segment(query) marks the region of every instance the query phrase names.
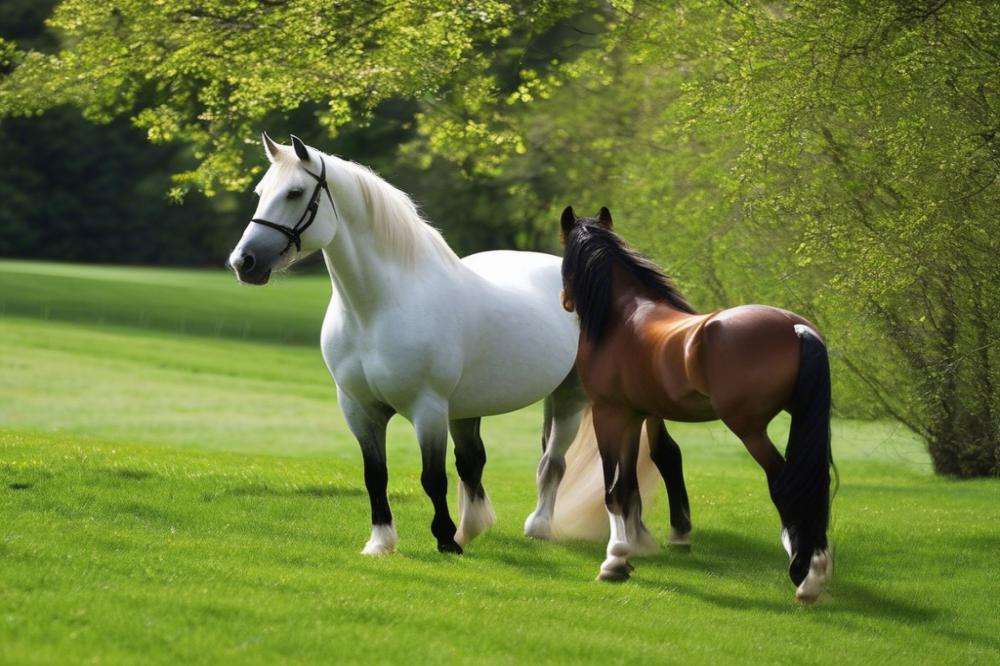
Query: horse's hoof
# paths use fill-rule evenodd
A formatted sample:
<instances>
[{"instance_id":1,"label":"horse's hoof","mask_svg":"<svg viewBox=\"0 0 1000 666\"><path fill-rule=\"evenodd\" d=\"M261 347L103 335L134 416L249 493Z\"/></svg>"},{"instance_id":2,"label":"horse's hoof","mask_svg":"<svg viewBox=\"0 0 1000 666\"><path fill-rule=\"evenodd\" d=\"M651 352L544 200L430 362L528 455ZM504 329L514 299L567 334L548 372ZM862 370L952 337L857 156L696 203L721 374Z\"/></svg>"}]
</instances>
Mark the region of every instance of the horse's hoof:
<instances>
[{"instance_id":1,"label":"horse's hoof","mask_svg":"<svg viewBox=\"0 0 1000 666\"><path fill-rule=\"evenodd\" d=\"M368 556L382 556L392 554L398 539L395 529L391 523L386 525L373 525L372 532L370 538L361 552L361 554Z\"/></svg>"},{"instance_id":2,"label":"horse's hoof","mask_svg":"<svg viewBox=\"0 0 1000 666\"><path fill-rule=\"evenodd\" d=\"M612 552L602 564L598 576L598 580L609 582L622 582L628 580L632 571L634 571L634 567L629 563L624 554L620 555Z\"/></svg>"},{"instance_id":3,"label":"horse's hoof","mask_svg":"<svg viewBox=\"0 0 1000 666\"><path fill-rule=\"evenodd\" d=\"M361 552L362 555L374 557L386 556L394 553L394 547L387 544L369 542L365 546Z\"/></svg>"},{"instance_id":4,"label":"horse's hoof","mask_svg":"<svg viewBox=\"0 0 1000 666\"><path fill-rule=\"evenodd\" d=\"M448 553L460 555L463 554L463 550L461 546L456 542L452 541L453 542L442 542L438 544L438 551L442 553Z\"/></svg>"},{"instance_id":5,"label":"horse's hoof","mask_svg":"<svg viewBox=\"0 0 1000 666\"><path fill-rule=\"evenodd\" d=\"M605 582L619 583L627 581L630 577L630 575L628 567L618 567L620 568L606 569L602 569L598 575L597 580Z\"/></svg>"},{"instance_id":6,"label":"horse's hoof","mask_svg":"<svg viewBox=\"0 0 1000 666\"><path fill-rule=\"evenodd\" d=\"M691 546L690 539L690 531L685 532L681 532L672 527L671 527L668 538L668 542L671 549L683 551L690 551Z\"/></svg>"},{"instance_id":7,"label":"horse's hoof","mask_svg":"<svg viewBox=\"0 0 1000 666\"><path fill-rule=\"evenodd\" d=\"M525 535L531 538L546 540L551 540L551 524L549 520L537 516L536 513L532 513L525 521L524 529Z\"/></svg>"},{"instance_id":8,"label":"horse's hoof","mask_svg":"<svg viewBox=\"0 0 1000 666\"><path fill-rule=\"evenodd\" d=\"M805 578L797 588L795 596L797 601L806 605L814 603L825 589L825 583L832 575L832 558L828 550L823 550L815 553L811 559L809 571Z\"/></svg>"}]
</instances>

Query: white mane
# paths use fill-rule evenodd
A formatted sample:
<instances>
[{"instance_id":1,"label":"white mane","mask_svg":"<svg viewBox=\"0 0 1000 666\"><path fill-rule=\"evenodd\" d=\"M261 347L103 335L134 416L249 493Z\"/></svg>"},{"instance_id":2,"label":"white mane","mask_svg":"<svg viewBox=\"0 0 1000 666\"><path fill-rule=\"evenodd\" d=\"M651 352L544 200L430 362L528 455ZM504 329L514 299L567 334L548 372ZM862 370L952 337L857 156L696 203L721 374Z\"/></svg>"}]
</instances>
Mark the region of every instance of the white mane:
<instances>
[{"instance_id":1,"label":"white mane","mask_svg":"<svg viewBox=\"0 0 1000 666\"><path fill-rule=\"evenodd\" d=\"M422 248L438 254L447 262L458 262L459 258L436 229L422 216L413 201L403 192L384 180L366 166L341 159L337 164L342 165L355 177L366 208L370 211L370 216L373 232L380 249L405 262L412 263Z\"/></svg>"},{"instance_id":2,"label":"white mane","mask_svg":"<svg viewBox=\"0 0 1000 666\"><path fill-rule=\"evenodd\" d=\"M327 161L327 168L340 168L354 177L365 208L369 211L374 236L379 249L411 266L422 250L437 253L446 263L456 263L460 260L441 235L421 214L409 196L381 178L368 167L322 153L314 148L309 149ZM254 190L258 195L295 176L300 163L290 146L278 146L273 165ZM305 181L305 185L312 187L312 181Z\"/></svg>"}]
</instances>

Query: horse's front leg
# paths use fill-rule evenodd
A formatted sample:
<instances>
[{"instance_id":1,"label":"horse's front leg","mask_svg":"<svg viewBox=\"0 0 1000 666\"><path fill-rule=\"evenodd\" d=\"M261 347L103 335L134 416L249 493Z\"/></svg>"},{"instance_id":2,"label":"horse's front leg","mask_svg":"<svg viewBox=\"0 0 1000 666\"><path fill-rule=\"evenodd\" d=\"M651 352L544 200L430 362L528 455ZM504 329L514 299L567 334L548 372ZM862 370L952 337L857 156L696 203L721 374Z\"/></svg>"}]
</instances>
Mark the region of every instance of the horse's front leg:
<instances>
[{"instance_id":1,"label":"horse's front leg","mask_svg":"<svg viewBox=\"0 0 1000 666\"><path fill-rule=\"evenodd\" d=\"M462 547L455 541L456 527L450 515L447 503L447 486L446 459L448 428L447 405L443 399L427 399L420 402L413 411L412 421L415 427L422 456L422 468L421 483L426 493L431 500L434 508L434 515L430 529L437 540L438 551L462 554Z\"/></svg>"},{"instance_id":2,"label":"horse's front leg","mask_svg":"<svg viewBox=\"0 0 1000 666\"><path fill-rule=\"evenodd\" d=\"M626 408L595 405L593 411L594 425L602 461L605 489L605 501L610 523L610 536L605 559L601 566L598 579L608 581L622 581L628 579L633 568L628 559L637 544L631 543L627 522L641 518L641 500L638 487L637 464L642 418Z\"/></svg>"},{"instance_id":3,"label":"horse's front leg","mask_svg":"<svg viewBox=\"0 0 1000 666\"><path fill-rule=\"evenodd\" d=\"M388 406L377 404L363 405L340 390L339 401L349 428L357 439L362 451L364 466L364 476L371 507L372 530L370 538L361 553L372 556L391 554L398 540L387 496L388 475L386 461L385 443L387 422L394 412Z\"/></svg>"}]
</instances>

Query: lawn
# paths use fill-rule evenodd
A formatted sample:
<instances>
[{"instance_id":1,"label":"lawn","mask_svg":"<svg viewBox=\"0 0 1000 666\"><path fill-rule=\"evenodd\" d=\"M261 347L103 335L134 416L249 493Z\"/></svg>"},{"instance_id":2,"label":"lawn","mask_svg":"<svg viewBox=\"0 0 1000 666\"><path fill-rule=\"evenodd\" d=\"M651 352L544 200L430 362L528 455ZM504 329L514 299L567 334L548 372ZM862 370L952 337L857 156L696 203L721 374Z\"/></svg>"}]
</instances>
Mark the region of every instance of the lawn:
<instances>
[{"instance_id":1,"label":"lawn","mask_svg":"<svg viewBox=\"0 0 1000 666\"><path fill-rule=\"evenodd\" d=\"M222 271L164 271L0 262L0 555L0 663L132 663L321 661L339 663L629 663L642 661L700 663L996 663L1000 655L1000 482L957 482L933 477L921 444L895 423L834 422L834 451L841 477L831 534L838 566L828 594L812 608L796 605L762 475L733 436L717 425L671 426L684 452L695 527L690 553L667 550L639 561L633 580L618 586L593 581L604 550L601 544L534 542L521 536L521 523L533 506L540 412L537 406L484 422L489 459L484 480L498 512L499 524L457 557L439 555L428 529L432 511L419 485L419 455L408 424L396 418L389 427L390 495L401 538L397 555L373 560L358 555L370 529L359 455L336 406L333 387L314 343L329 286L325 278L297 275L265 289L240 288ZM666 512L662 497L647 514L655 536L665 542Z\"/></svg>"}]
</instances>

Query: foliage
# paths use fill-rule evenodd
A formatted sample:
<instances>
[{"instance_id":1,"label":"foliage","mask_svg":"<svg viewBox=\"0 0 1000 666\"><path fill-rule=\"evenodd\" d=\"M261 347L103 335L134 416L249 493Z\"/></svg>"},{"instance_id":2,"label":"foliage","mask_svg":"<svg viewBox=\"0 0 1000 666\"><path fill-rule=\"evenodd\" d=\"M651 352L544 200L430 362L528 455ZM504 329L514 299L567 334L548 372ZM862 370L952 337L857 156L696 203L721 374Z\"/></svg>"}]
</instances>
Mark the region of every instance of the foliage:
<instances>
[{"instance_id":1,"label":"foliage","mask_svg":"<svg viewBox=\"0 0 1000 666\"><path fill-rule=\"evenodd\" d=\"M800 311L819 323L835 351L837 408L846 415L893 415L928 440L939 472L964 476L1000 473L1000 306L998 252L1000 197L1000 56L996 4L959 0L829 3L810 0L782 3L687 0L667 6L642 0L518 2L321 3L317 0L209 2L115 0L112 4L64 0L50 20L63 50L40 43L22 52L0 43L0 59L16 68L0 82L0 115L33 114L70 102L95 121L130 114L151 140L193 144L198 165L176 179L176 194L190 187L243 189L262 164L254 141L261 126L314 125L313 139L370 161L419 199L460 250L494 247L557 248L556 221L562 206L612 206L620 231L667 266L703 309L764 300ZM12 180L14 204L32 185ZM235 229L231 205L225 224Z\"/></svg>"},{"instance_id":2,"label":"foliage","mask_svg":"<svg viewBox=\"0 0 1000 666\"><path fill-rule=\"evenodd\" d=\"M97 127L83 119L75 108L60 105L37 117L0 119L0 199L6 203L0 210L0 256L57 258L70 261L205 264L218 265L224 249L231 243L236 226L218 222L239 214L230 197L219 197L212 201L192 195L183 207L168 204L165 198L172 174L191 166L190 151L182 144L150 145L125 117ZM44 30L43 22L56 1L10 0L0 5L0 33L23 47L49 53L59 46L53 32ZM14 54L14 42L6 43Z\"/></svg>"},{"instance_id":3,"label":"foliage","mask_svg":"<svg viewBox=\"0 0 1000 666\"><path fill-rule=\"evenodd\" d=\"M529 207L541 202L554 234L558 210L567 203L612 206L622 231L663 260L706 308L766 299L806 313L823 326L838 356L840 407L851 413L892 414L928 440L939 472L964 476L1000 473L1000 394L996 381L1000 359L1000 267L997 263L1000 201L1000 52L1000 30L990 8L974 2L729 4L689 1L667 11L657 4L620 2L608 30L591 36L582 55L542 78L530 73L525 83L542 91L528 104L512 98L492 108L497 146L527 146L527 150L495 150L477 159L489 142L463 142L447 123L423 123L424 145L474 170L506 176L534 169L560 185L526 200Z\"/></svg>"},{"instance_id":4,"label":"foliage","mask_svg":"<svg viewBox=\"0 0 1000 666\"><path fill-rule=\"evenodd\" d=\"M325 0L158 1L130 0L96 3L85 0L63 0L48 23L61 34L64 48L52 56L32 51L18 54L17 68L0 84L0 114L35 114L63 103L76 104L91 120L104 121L127 112L155 143L181 139L192 143L201 162L194 170L178 175L176 195L193 184L210 195L220 185L229 189L246 189L252 174L242 164L246 144L254 143L268 114L292 111L304 105L322 104L318 122L333 128L371 112L377 104L394 96L419 97L436 92L462 68L482 69L486 64L476 49L497 42L519 26L543 26L565 9L559 1L513 5L493 0L458 3L433 0L414 2L329 2Z\"/></svg>"}]
</instances>

